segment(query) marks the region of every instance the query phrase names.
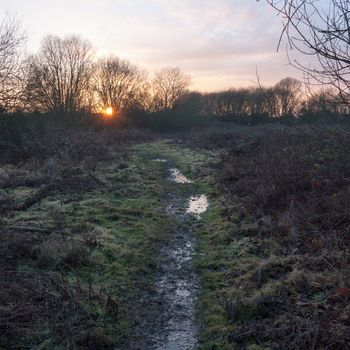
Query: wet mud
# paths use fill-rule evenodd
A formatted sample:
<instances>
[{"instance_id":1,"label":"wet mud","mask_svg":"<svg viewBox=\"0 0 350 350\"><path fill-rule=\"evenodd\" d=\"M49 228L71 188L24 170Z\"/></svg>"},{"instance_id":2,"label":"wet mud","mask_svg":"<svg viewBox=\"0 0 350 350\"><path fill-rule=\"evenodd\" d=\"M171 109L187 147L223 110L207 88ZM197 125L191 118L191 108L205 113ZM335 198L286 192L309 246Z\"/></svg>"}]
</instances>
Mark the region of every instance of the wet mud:
<instances>
[{"instance_id":1,"label":"wet mud","mask_svg":"<svg viewBox=\"0 0 350 350\"><path fill-rule=\"evenodd\" d=\"M138 327L138 341L130 348L149 350L193 350L197 348L197 327L195 306L199 291L199 284L193 261L196 246L194 232L196 226L202 215L207 209L209 204L206 196L202 194L196 194L193 188L193 182L182 174L180 170L171 166L166 160L160 158L154 160L166 164L170 190L165 199L167 214L171 216L175 223L175 229L163 246L159 258L159 270L154 295L145 297L145 314L141 317ZM188 191L179 191L177 186L188 186ZM188 197L182 193L189 193Z\"/></svg>"}]
</instances>

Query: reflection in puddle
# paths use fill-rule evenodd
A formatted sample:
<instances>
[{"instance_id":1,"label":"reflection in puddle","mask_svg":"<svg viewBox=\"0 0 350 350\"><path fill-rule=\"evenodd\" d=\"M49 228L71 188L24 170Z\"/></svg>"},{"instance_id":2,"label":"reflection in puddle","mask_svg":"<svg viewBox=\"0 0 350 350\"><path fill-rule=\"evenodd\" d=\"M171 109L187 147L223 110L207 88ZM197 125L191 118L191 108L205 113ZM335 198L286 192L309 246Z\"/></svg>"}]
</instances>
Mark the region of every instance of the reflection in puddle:
<instances>
[{"instance_id":1,"label":"reflection in puddle","mask_svg":"<svg viewBox=\"0 0 350 350\"><path fill-rule=\"evenodd\" d=\"M185 184L192 183L192 181L191 181L185 176L176 168L172 168L168 171L170 171L170 179L175 182L181 184Z\"/></svg>"},{"instance_id":2,"label":"reflection in puddle","mask_svg":"<svg viewBox=\"0 0 350 350\"><path fill-rule=\"evenodd\" d=\"M209 203L206 195L202 195L200 196L194 196L190 198L187 210L186 212L189 214L193 214L198 218L200 218L200 215L204 213L207 209L209 205Z\"/></svg>"}]
</instances>

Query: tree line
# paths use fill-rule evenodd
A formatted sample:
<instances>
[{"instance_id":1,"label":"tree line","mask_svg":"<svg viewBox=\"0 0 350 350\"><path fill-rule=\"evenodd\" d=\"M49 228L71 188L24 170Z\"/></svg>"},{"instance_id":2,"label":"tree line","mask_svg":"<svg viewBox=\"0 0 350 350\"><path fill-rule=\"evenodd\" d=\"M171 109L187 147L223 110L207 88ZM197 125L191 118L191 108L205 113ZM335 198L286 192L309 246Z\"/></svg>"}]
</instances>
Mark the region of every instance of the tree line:
<instances>
[{"instance_id":1,"label":"tree line","mask_svg":"<svg viewBox=\"0 0 350 350\"><path fill-rule=\"evenodd\" d=\"M85 111L100 111L110 107L119 112L134 108L152 111L168 110L173 108L179 100L189 89L191 78L176 67L168 67L160 70L150 79L147 73L136 65L115 56L104 57L96 59L93 54L92 45L87 41L76 35L60 38L51 34L44 38L37 53L24 57L22 50L26 38L20 31L19 23L12 17L7 16L0 25L0 108L2 112L24 111L35 112L71 113Z\"/></svg>"},{"instance_id":2,"label":"tree line","mask_svg":"<svg viewBox=\"0 0 350 350\"><path fill-rule=\"evenodd\" d=\"M273 87L264 87L258 82L257 86L207 93L189 92L191 78L177 67L167 67L160 70L150 77L148 73L136 65L113 55L99 58L94 57L91 43L75 35L62 38L50 34L44 38L37 53L30 55L23 55L25 38L15 17L6 16L0 25L0 109L1 113L22 112L57 113L69 114L79 112L102 112L108 108L115 113L127 114L135 111L149 113L157 113L177 110L181 112L224 119L237 119L249 116L257 116L268 119L273 118L283 119L308 114L324 112L336 114L348 112L346 108L340 108L336 91L330 89L319 91L315 94L305 94L304 84L294 78L284 78Z\"/></svg>"}]
</instances>

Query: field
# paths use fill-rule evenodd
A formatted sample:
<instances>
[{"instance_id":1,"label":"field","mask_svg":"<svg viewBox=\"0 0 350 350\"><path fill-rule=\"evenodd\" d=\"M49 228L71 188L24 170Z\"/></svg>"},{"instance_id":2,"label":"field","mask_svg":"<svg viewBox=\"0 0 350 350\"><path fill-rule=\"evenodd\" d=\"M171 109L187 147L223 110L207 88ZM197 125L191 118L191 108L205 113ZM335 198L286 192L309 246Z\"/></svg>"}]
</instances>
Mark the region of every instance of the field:
<instances>
[{"instance_id":1,"label":"field","mask_svg":"<svg viewBox=\"0 0 350 350\"><path fill-rule=\"evenodd\" d=\"M171 252L189 241L179 239L174 247L174 237L192 235L194 244L190 268L182 270L183 274L194 274L198 282L187 289L194 302L193 315L195 346L202 350L257 349L347 349L350 339L350 311L348 304L350 293L349 254L349 194L350 186L349 131L338 127L283 126L271 125L244 127L228 125L202 128L184 133L156 134L136 129L85 131L79 135L67 135L59 148L52 139L39 151L33 146L24 159L18 160L16 148L7 147L1 158L0 179L0 264L0 349L154 349L157 334L166 339L169 299L159 297L159 278L168 274ZM209 200L209 209L198 218L184 215L190 196L204 194ZM173 184L169 168L179 169L192 183ZM169 203L177 204L169 216ZM189 282L178 276L174 283Z\"/></svg>"}]
</instances>

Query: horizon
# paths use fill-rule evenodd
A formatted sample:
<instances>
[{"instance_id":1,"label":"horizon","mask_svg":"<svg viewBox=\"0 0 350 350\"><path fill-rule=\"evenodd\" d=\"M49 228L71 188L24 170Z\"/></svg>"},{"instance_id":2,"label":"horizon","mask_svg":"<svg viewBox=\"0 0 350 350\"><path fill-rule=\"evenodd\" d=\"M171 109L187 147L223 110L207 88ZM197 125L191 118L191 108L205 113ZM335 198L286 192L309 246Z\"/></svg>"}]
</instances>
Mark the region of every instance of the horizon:
<instances>
[{"instance_id":1,"label":"horizon","mask_svg":"<svg viewBox=\"0 0 350 350\"><path fill-rule=\"evenodd\" d=\"M192 77L191 90L207 92L252 86L256 80L256 70L263 85L273 85L288 76L301 80L301 73L289 65L285 50L281 49L277 52L278 41L281 29L281 18L264 2L241 3L237 0L209 1L204 9L199 0L188 0L181 6L174 1L152 0L145 5L142 0L136 0L129 2L119 0L114 3L110 0L97 1L93 0L77 0L73 3L64 0L59 3L49 3L39 0L28 2L21 0L0 0L1 11L14 13L21 21L22 28L28 37L27 46L28 53L36 53L44 36L51 34L61 37L76 34L91 42L97 56L114 55L131 62L152 73L164 67L177 66ZM39 10L41 15L37 21Z\"/></svg>"}]
</instances>

